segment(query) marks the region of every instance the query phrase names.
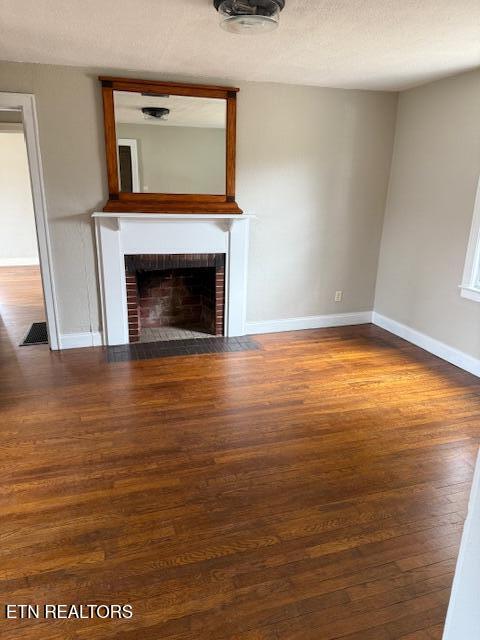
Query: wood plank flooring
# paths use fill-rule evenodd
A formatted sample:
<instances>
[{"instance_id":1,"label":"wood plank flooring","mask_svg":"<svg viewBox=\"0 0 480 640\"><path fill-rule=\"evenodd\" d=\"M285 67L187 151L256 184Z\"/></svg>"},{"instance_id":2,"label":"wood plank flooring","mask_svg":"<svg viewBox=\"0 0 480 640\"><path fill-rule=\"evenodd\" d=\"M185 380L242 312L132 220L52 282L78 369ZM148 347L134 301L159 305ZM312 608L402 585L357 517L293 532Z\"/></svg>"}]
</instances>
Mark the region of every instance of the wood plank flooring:
<instances>
[{"instance_id":1,"label":"wood plank flooring","mask_svg":"<svg viewBox=\"0 0 480 640\"><path fill-rule=\"evenodd\" d=\"M45 321L45 316L43 296L39 267L33 266L26 267L0 267L0 323L1 339L0 348L9 349L10 343L15 346L20 343L33 323Z\"/></svg>"},{"instance_id":2,"label":"wood plank flooring","mask_svg":"<svg viewBox=\"0 0 480 640\"><path fill-rule=\"evenodd\" d=\"M45 346L16 348L11 324L17 313L25 315L26 293L12 294L12 275L0 270L0 305L9 322L0 328L0 603L133 604L132 620L7 620L0 610L1 640L430 640L441 637L480 435L480 380L371 325L260 336L261 350L107 364L102 348L52 353Z\"/></svg>"}]
</instances>

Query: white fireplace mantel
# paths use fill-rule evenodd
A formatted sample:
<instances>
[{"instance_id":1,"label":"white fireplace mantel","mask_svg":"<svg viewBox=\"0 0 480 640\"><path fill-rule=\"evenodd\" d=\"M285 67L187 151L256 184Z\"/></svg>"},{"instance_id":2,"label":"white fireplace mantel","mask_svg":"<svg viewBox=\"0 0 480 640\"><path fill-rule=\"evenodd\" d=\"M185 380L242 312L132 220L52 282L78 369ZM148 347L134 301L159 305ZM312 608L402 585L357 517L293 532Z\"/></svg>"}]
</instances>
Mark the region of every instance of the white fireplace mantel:
<instances>
[{"instance_id":1,"label":"white fireplace mantel","mask_svg":"<svg viewBox=\"0 0 480 640\"><path fill-rule=\"evenodd\" d=\"M249 223L251 216L234 214L160 214L95 212L92 216L95 224L102 310L103 342L107 345L117 345L129 343L124 255L152 254L224 253L226 257L225 336L244 336L246 332L246 307Z\"/></svg>"},{"instance_id":2,"label":"white fireplace mantel","mask_svg":"<svg viewBox=\"0 0 480 640\"><path fill-rule=\"evenodd\" d=\"M154 219L170 220L174 219L179 220L235 220L239 221L254 217L254 216L243 214L207 214L195 214L173 213L169 214L161 213L152 213L124 212L120 213L102 212L96 212L92 214L92 218L105 218L126 219L140 219L144 221L148 221Z\"/></svg>"}]
</instances>

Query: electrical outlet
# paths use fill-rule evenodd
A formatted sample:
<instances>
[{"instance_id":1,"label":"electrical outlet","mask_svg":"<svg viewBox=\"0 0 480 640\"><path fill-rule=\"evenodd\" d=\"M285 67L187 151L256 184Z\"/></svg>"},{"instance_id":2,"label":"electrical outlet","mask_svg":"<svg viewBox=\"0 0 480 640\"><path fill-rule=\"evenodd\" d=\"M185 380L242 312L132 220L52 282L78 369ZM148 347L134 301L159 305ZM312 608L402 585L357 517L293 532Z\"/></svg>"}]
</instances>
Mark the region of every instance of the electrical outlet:
<instances>
[{"instance_id":1,"label":"electrical outlet","mask_svg":"<svg viewBox=\"0 0 480 640\"><path fill-rule=\"evenodd\" d=\"M343 291L336 291L335 294L335 302L341 302L343 298Z\"/></svg>"}]
</instances>

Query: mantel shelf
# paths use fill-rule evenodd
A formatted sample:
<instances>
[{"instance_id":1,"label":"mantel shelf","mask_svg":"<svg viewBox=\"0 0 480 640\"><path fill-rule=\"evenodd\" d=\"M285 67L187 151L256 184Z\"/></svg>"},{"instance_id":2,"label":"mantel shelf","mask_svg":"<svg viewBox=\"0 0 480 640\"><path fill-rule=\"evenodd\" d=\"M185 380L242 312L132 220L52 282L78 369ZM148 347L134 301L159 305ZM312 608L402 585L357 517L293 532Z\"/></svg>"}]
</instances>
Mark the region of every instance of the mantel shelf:
<instances>
[{"instance_id":1,"label":"mantel shelf","mask_svg":"<svg viewBox=\"0 0 480 640\"><path fill-rule=\"evenodd\" d=\"M212 213L196 214L173 213L169 214L159 213L118 212L94 212L92 215L93 218L141 219L147 221L154 219L155 220L170 220L174 219L181 220L217 220L221 219L238 220L253 218L255 216L247 214L232 214Z\"/></svg>"}]
</instances>

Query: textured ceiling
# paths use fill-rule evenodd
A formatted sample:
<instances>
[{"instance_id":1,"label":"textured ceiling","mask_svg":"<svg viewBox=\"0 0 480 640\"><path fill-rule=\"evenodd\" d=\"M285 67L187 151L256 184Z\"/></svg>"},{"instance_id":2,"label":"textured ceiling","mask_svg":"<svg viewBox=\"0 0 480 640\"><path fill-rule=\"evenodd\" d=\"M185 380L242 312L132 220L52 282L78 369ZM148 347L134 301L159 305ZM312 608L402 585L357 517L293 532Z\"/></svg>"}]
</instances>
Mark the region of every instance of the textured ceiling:
<instances>
[{"instance_id":1,"label":"textured ceiling","mask_svg":"<svg viewBox=\"0 0 480 640\"><path fill-rule=\"evenodd\" d=\"M279 29L274 33L255 36L234 36L219 29L217 16L210 0L0 0L0 59L9 60L133 70L183 76L231 81L253 80L337 87L398 90L480 65L480 0L287 0Z\"/></svg>"},{"instance_id":2,"label":"textured ceiling","mask_svg":"<svg viewBox=\"0 0 480 640\"><path fill-rule=\"evenodd\" d=\"M135 124L159 126L179 126L209 128L226 128L226 101L222 99L211 99L171 95L166 97L150 96L145 96L140 93L120 91L114 91L115 119L117 123L128 124ZM167 120L151 119L146 119L141 111L142 107L165 107L171 109Z\"/></svg>"}]
</instances>

